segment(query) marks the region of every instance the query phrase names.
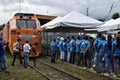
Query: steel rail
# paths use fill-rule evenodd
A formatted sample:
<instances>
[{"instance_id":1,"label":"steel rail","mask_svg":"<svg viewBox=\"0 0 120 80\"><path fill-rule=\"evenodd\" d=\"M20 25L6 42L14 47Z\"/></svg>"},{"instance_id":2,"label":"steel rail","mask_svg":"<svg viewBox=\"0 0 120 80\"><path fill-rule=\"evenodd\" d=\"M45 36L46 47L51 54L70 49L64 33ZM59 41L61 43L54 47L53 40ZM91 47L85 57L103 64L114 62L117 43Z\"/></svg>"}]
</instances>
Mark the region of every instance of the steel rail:
<instances>
[{"instance_id":1,"label":"steel rail","mask_svg":"<svg viewBox=\"0 0 120 80\"><path fill-rule=\"evenodd\" d=\"M76 79L79 80L86 80L84 79L79 77L79 76L66 71L57 67L55 67L45 62L38 60L36 60L43 64L55 69L61 72L71 76Z\"/></svg>"},{"instance_id":2,"label":"steel rail","mask_svg":"<svg viewBox=\"0 0 120 80\"><path fill-rule=\"evenodd\" d=\"M52 79L48 76L46 75L42 72L36 68L29 64L29 66L35 70L35 71L39 73L48 80L54 80Z\"/></svg>"}]
</instances>

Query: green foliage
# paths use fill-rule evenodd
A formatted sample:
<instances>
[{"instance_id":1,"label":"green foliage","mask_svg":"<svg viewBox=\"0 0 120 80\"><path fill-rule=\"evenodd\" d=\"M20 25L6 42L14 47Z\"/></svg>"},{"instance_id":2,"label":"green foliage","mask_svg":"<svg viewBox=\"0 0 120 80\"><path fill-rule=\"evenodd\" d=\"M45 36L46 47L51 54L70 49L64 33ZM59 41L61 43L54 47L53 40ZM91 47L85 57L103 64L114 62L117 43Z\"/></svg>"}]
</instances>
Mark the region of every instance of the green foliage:
<instances>
[{"instance_id":1,"label":"green foliage","mask_svg":"<svg viewBox=\"0 0 120 80\"><path fill-rule=\"evenodd\" d=\"M4 28L5 24L1 24L3 25L0 25L0 31Z\"/></svg>"},{"instance_id":2,"label":"green foliage","mask_svg":"<svg viewBox=\"0 0 120 80\"><path fill-rule=\"evenodd\" d=\"M118 11L116 14L115 12L112 16L112 19L116 19L120 17Z\"/></svg>"}]
</instances>

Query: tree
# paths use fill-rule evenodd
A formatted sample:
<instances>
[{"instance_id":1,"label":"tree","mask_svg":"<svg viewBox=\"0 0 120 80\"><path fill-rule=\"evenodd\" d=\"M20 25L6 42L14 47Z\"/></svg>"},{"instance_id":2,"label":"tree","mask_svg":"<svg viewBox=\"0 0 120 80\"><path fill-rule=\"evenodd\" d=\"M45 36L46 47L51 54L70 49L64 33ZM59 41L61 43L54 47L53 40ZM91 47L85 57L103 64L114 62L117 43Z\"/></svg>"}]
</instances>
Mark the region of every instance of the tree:
<instances>
[{"instance_id":1,"label":"tree","mask_svg":"<svg viewBox=\"0 0 120 80\"><path fill-rule=\"evenodd\" d=\"M0 31L4 28L5 24L1 24L3 25L0 25Z\"/></svg>"},{"instance_id":2,"label":"tree","mask_svg":"<svg viewBox=\"0 0 120 80\"><path fill-rule=\"evenodd\" d=\"M112 19L116 19L120 17L118 11L116 14L115 12L112 16Z\"/></svg>"}]
</instances>

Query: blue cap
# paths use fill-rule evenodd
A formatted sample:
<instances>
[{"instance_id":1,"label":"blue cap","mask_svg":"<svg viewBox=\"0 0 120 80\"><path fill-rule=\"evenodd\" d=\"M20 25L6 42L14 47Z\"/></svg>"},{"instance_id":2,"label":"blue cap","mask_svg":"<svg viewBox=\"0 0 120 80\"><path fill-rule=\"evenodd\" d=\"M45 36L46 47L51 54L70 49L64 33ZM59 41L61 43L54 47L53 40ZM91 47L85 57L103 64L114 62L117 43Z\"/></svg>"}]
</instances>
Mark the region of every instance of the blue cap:
<instances>
[{"instance_id":1,"label":"blue cap","mask_svg":"<svg viewBox=\"0 0 120 80\"><path fill-rule=\"evenodd\" d=\"M3 39L1 36L0 38L1 42Z\"/></svg>"}]
</instances>

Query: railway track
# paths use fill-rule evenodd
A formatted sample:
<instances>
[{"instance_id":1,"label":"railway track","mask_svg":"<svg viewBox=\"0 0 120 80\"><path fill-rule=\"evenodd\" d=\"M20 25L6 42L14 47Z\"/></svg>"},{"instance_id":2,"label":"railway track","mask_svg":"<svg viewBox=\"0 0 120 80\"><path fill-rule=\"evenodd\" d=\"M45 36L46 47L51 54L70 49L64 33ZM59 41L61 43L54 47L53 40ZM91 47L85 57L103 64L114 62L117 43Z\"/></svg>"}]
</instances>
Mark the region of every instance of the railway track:
<instances>
[{"instance_id":1,"label":"railway track","mask_svg":"<svg viewBox=\"0 0 120 80\"><path fill-rule=\"evenodd\" d=\"M52 68L53 67L57 70L64 71L62 73L66 74L67 72L69 75L69 72L71 76L74 76L78 78L76 78L72 79L74 78L70 79L71 78L65 79L61 78L57 79L58 78L55 79L50 77L52 76L48 76L48 75L46 76L50 78L50 79L47 80L96 80L96 79L97 76L98 77L98 80L120 80L120 78L114 78L111 76L105 76L101 74L97 74L97 73L92 71L91 73L91 71L87 71L87 72L86 74L86 70L83 69L83 68L69 64L70 66L74 66L76 69L74 69L71 67L72 70L69 69L71 68L67 68L67 67L63 62L62 65L60 61L60 64L57 65L57 62L56 64L52 64L50 63L48 58L44 59L46 58L42 59L37 59L36 63L40 63L42 64L37 64L37 68L39 65L46 65ZM53 74L53 76L57 76L59 75ZM89 77L91 76L89 75L93 76L94 77ZM77 69L77 71L75 70ZM45 73L44 75L46 75ZM85 77L84 75L85 73ZM95 76L96 76L95 78L94 75Z\"/></svg>"},{"instance_id":2,"label":"railway track","mask_svg":"<svg viewBox=\"0 0 120 80\"><path fill-rule=\"evenodd\" d=\"M38 72L42 75L48 80L85 80L79 77L79 76L69 72L65 71L64 70L57 67L55 67L49 64L39 60L36 60L36 63L37 67L35 67L32 65L29 66L34 69L34 70Z\"/></svg>"}]
</instances>

